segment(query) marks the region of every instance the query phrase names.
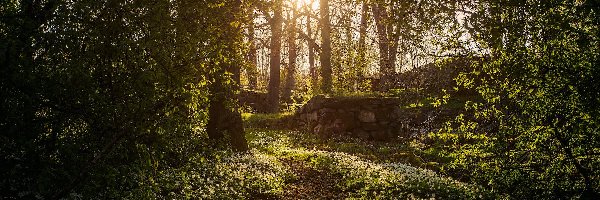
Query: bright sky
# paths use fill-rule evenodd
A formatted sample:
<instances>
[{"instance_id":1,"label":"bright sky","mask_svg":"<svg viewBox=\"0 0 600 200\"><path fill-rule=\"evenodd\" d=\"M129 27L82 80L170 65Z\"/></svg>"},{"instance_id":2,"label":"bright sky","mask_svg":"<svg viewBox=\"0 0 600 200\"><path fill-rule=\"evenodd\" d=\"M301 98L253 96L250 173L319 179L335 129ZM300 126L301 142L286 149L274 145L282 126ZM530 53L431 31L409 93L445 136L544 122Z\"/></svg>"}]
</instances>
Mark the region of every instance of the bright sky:
<instances>
[{"instance_id":1,"label":"bright sky","mask_svg":"<svg viewBox=\"0 0 600 200\"><path fill-rule=\"evenodd\" d=\"M296 5L300 8L300 7L304 7L309 4L312 9L313 10L317 10L319 7L319 1L317 0L289 0L291 1L295 1Z\"/></svg>"}]
</instances>

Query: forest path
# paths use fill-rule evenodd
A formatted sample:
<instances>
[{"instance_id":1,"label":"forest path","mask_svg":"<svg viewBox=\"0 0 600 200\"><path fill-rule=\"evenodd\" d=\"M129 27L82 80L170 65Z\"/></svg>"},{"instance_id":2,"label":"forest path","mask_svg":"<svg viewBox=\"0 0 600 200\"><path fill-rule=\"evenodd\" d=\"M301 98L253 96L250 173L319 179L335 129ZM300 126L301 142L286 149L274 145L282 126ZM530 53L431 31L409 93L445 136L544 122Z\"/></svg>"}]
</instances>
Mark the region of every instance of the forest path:
<instances>
[{"instance_id":1,"label":"forest path","mask_svg":"<svg viewBox=\"0 0 600 200\"><path fill-rule=\"evenodd\" d=\"M340 179L339 175L334 175L331 171L315 169L301 162L290 160L284 161L292 170L296 178L293 180L286 186L282 199L344 199L347 195L336 186L336 182Z\"/></svg>"},{"instance_id":2,"label":"forest path","mask_svg":"<svg viewBox=\"0 0 600 200\"><path fill-rule=\"evenodd\" d=\"M315 148L318 144L313 136L296 131L281 129L262 129L254 129L250 131L250 141L251 147L265 154L273 156L287 169L288 177L285 181L282 194L276 196L264 197L257 197L257 199L290 199L294 200L299 199L345 199L348 195L338 185L343 178L340 174L333 171L318 162L322 161L318 155L317 157Z\"/></svg>"},{"instance_id":3,"label":"forest path","mask_svg":"<svg viewBox=\"0 0 600 200\"><path fill-rule=\"evenodd\" d=\"M268 160L268 164L262 165L267 167L265 183L275 189L262 196L253 195L254 199L344 199L348 198L371 199L495 199L478 186L466 184L438 174L424 168L435 167L435 163L428 163L415 154L416 150L411 146L401 141L379 142L362 140L358 138L336 137L324 139L309 132L291 129L281 124L282 115L245 115L246 136L252 153L259 158ZM274 171L273 176L269 170Z\"/></svg>"}]
</instances>

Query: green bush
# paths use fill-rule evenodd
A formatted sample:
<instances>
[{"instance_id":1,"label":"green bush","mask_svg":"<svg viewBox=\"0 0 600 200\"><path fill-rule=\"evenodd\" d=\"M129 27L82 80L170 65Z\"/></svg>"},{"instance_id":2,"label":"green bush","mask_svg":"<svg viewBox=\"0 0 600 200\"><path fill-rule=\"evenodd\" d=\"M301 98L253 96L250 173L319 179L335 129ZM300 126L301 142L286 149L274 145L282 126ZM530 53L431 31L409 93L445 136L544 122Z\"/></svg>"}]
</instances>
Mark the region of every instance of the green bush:
<instances>
[{"instance_id":1,"label":"green bush","mask_svg":"<svg viewBox=\"0 0 600 200\"><path fill-rule=\"evenodd\" d=\"M489 0L481 2L478 8L465 22L471 25L470 31L480 45L490 51L482 65L474 67L472 72L460 74L456 80L462 89L475 89L484 101L480 102L466 102L467 110L443 129L430 135L435 142L431 147L448 156L452 160L444 166L453 175L467 177L471 180L515 199L600 198L600 158L598 152L600 145L600 94L597 84L600 77L598 7L589 1L533 1L511 2Z\"/></svg>"}]
</instances>

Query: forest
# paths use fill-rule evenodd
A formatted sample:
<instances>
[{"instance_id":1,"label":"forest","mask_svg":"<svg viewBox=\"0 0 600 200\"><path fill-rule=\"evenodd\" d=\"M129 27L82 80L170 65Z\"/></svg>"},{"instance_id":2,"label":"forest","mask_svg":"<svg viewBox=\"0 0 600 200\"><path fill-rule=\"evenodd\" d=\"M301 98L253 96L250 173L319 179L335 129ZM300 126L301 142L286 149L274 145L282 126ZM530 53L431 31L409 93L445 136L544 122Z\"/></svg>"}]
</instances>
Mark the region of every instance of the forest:
<instances>
[{"instance_id":1,"label":"forest","mask_svg":"<svg viewBox=\"0 0 600 200\"><path fill-rule=\"evenodd\" d=\"M1 0L0 8L0 199L600 199L600 2L595 0L173 0Z\"/></svg>"}]
</instances>

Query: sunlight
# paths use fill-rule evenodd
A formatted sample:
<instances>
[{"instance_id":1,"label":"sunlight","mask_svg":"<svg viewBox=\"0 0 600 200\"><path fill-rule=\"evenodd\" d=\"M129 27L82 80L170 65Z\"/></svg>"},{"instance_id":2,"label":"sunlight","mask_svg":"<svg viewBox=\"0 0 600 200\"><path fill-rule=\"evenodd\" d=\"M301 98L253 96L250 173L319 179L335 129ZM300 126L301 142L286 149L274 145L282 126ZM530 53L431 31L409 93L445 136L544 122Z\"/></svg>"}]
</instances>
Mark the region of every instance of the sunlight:
<instances>
[{"instance_id":1,"label":"sunlight","mask_svg":"<svg viewBox=\"0 0 600 200\"><path fill-rule=\"evenodd\" d=\"M318 0L288 0L292 3L295 4L297 8L301 8L303 9L307 7L314 11L319 9L319 4Z\"/></svg>"},{"instance_id":2,"label":"sunlight","mask_svg":"<svg viewBox=\"0 0 600 200\"><path fill-rule=\"evenodd\" d=\"M597 0L544 1L470 0L228 0L104 1L90 0L0 0L0 178L0 199L472 199L600 199L600 86L600 54Z\"/></svg>"}]
</instances>

